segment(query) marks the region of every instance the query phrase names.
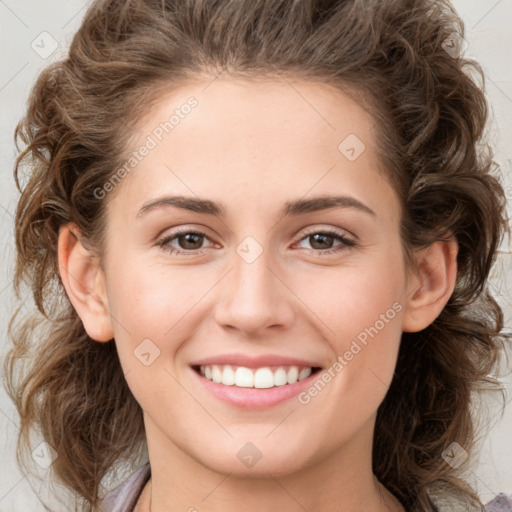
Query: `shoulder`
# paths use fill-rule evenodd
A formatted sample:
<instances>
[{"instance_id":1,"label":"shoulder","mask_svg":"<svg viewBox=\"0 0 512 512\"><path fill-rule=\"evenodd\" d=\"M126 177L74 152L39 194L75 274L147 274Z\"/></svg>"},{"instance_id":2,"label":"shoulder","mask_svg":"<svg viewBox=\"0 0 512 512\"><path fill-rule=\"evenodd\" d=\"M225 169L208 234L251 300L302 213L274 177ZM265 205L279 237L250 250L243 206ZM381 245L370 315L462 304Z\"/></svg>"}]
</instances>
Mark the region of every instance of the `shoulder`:
<instances>
[{"instance_id":1,"label":"shoulder","mask_svg":"<svg viewBox=\"0 0 512 512\"><path fill-rule=\"evenodd\" d=\"M133 509L143 489L150 477L151 473L149 462L147 463L134 472L125 480L116 487L107 493L101 501L99 507L99 512L131 512Z\"/></svg>"},{"instance_id":2,"label":"shoulder","mask_svg":"<svg viewBox=\"0 0 512 512\"><path fill-rule=\"evenodd\" d=\"M485 512L512 512L512 497L507 495L503 493L499 493L492 501L488 502L485 506Z\"/></svg>"}]
</instances>

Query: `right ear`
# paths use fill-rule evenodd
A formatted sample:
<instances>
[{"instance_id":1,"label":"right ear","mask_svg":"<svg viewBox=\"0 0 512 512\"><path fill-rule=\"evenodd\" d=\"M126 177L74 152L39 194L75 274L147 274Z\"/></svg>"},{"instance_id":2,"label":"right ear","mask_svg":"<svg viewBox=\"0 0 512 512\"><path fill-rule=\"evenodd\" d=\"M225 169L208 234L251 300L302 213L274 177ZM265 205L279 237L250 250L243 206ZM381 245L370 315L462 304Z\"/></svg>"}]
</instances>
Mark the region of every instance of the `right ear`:
<instances>
[{"instance_id":1,"label":"right ear","mask_svg":"<svg viewBox=\"0 0 512 512\"><path fill-rule=\"evenodd\" d=\"M99 264L98 258L94 255L83 245L81 233L75 224L69 223L62 226L59 231L58 244L58 257L59 273L68 297L80 318L89 337L100 342L110 341L114 336L112 322L109 311L106 289L105 276Z\"/></svg>"}]
</instances>

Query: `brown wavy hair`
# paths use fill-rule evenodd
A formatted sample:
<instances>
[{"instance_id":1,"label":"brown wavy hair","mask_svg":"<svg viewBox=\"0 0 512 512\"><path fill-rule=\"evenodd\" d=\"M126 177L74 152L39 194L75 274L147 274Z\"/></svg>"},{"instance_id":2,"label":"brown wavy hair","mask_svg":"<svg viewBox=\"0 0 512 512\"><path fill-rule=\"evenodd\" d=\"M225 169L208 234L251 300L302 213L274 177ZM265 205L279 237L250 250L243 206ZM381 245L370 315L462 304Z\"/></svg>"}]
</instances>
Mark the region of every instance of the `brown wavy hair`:
<instances>
[{"instance_id":1,"label":"brown wavy hair","mask_svg":"<svg viewBox=\"0 0 512 512\"><path fill-rule=\"evenodd\" d=\"M15 234L17 253L14 284L19 298L24 284L29 286L38 310L28 317L15 313L9 326L13 344L4 366L8 391L21 417L17 459L22 465L32 428L37 428L59 455L51 467L55 477L72 491L82 511L96 508L103 478L124 461L133 469L134 455L142 453L145 441L142 412L126 383L113 341L99 344L88 337L62 286L57 265L57 234L64 223L75 222L92 248L102 255L105 212L109 199L99 200L93 195L125 161L130 134L164 91L221 73L234 78L257 79L291 77L333 85L349 95L372 114L378 123L377 144L389 178L402 200L401 230L404 250L412 259L413 251L453 234L459 243L457 283L454 292L439 317L423 331L403 334L394 380L378 412L374 438L373 469L380 481L411 511L437 511L435 496L454 497L480 509L482 502L460 474L443 460L442 453L450 443L457 442L470 454L478 436L478 423L472 413L473 398L484 388L501 389L492 375L505 348L502 311L488 290L487 279L507 229L504 191L495 173L498 167L484 136L489 111L484 94L485 77L478 63L448 50L455 33L464 36L464 24L447 0L196 0L106 0L93 2L72 42L68 57L43 69L31 93L26 114L16 128L15 139L19 152L14 173L21 194L16 211Z\"/></svg>"}]
</instances>

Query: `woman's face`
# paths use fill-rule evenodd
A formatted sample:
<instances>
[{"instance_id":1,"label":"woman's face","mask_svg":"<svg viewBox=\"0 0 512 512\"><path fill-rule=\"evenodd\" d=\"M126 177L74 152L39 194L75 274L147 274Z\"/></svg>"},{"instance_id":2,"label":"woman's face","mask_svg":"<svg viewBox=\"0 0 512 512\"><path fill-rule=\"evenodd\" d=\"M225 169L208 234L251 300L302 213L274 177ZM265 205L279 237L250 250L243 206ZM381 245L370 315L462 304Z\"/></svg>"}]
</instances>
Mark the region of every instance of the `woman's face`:
<instances>
[{"instance_id":1,"label":"woman's face","mask_svg":"<svg viewBox=\"0 0 512 512\"><path fill-rule=\"evenodd\" d=\"M129 386L143 410L150 455L179 453L212 470L249 475L285 475L340 455L369 453L377 409L392 379L400 341L408 292L399 228L400 202L385 176L376 153L374 123L369 114L342 94L319 84L281 81L252 83L218 79L209 83L190 85L162 99L135 134L131 157L119 182L97 192L109 201L104 265L106 293L118 353ZM311 368L322 368L305 378Z\"/></svg>"}]
</instances>

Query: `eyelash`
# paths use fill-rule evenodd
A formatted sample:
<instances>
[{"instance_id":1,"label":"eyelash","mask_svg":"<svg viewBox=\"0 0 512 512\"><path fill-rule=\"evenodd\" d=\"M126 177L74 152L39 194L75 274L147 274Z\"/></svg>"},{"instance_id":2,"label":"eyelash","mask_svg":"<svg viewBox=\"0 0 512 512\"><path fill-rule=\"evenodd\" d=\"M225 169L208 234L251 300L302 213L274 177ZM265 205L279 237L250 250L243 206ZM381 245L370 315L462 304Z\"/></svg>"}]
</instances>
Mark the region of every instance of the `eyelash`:
<instances>
[{"instance_id":1,"label":"eyelash","mask_svg":"<svg viewBox=\"0 0 512 512\"><path fill-rule=\"evenodd\" d=\"M339 240L342 243L336 248L323 250L313 249L306 249L310 252L320 255L325 255L339 252L355 246L356 242L347 238L340 232L333 230L325 229L327 230L313 230L306 233L299 241L300 242L316 234L320 234L330 236ZM186 228L177 231L157 242L157 245L163 250L171 254L189 254L193 255L198 253L202 249L190 250L178 250L169 246L170 242L182 235L186 234L190 234L202 236L208 238L207 234L201 231L191 230Z\"/></svg>"}]
</instances>

